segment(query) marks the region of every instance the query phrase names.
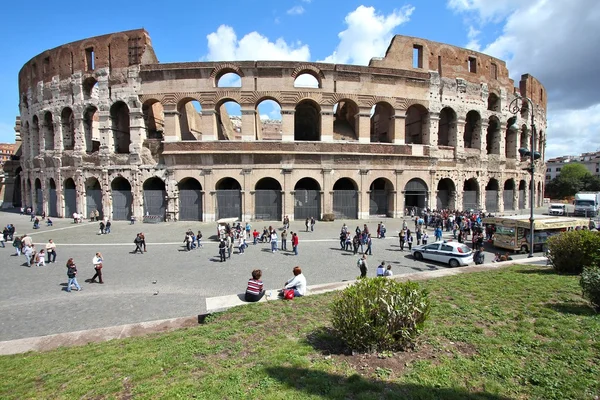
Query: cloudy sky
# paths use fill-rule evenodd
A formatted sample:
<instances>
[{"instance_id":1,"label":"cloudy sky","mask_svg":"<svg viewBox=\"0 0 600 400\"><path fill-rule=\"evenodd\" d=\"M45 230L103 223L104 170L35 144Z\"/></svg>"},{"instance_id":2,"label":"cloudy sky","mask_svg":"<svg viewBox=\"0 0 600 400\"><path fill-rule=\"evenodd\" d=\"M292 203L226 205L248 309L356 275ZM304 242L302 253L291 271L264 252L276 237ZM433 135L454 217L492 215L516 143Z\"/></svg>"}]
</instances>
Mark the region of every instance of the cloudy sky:
<instances>
[{"instance_id":1,"label":"cloudy sky","mask_svg":"<svg viewBox=\"0 0 600 400\"><path fill-rule=\"evenodd\" d=\"M371 57L382 56L394 34L414 36L474 49L506 60L512 77L517 83L524 72L534 75L545 85L549 100L547 157L600 150L600 79L597 72L600 61L600 0L414 0L410 2L382 0L337 2L326 0L231 0L225 3L183 0L169 4L157 1L131 2L110 0L83 7L81 2L59 0L50 2L34 0L26 3L12 2L3 6L4 22L0 29L3 39L0 45L0 142L14 142L13 126L18 110L17 72L27 60L44 50L91 36L144 27L150 34L160 62L178 62L204 60L302 60L366 65ZM261 114L275 115L274 110L261 110Z\"/></svg>"}]
</instances>

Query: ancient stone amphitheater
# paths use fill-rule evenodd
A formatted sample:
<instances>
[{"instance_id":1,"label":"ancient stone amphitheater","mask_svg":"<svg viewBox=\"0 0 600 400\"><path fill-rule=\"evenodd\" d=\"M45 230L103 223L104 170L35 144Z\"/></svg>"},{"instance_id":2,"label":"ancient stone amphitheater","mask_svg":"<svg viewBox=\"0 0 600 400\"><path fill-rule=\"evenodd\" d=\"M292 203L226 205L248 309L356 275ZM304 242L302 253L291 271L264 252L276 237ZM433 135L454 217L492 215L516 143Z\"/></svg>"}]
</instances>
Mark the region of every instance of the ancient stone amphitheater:
<instances>
[{"instance_id":1,"label":"ancient stone amphitheater","mask_svg":"<svg viewBox=\"0 0 600 400\"><path fill-rule=\"evenodd\" d=\"M284 214L295 220L332 214L337 218L398 217L415 208L484 209L492 212L529 208L527 161L520 161L518 148L531 146L530 113L534 112L539 140L535 147L543 154L545 145L546 95L543 85L530 75L523 75L516 89L504 61L477 52L412 37L394 36L384 57L371 59L369 66L277 61L159 63L146 30L134 30L85 39L46 51L27 62L19 73L21 155L14 188L22 203L53 216L69 216L78 211L87 215L95 210L115 220L146 216L160 220L211 220L234 217L244 220L280 220ZM280 106L281 121L263 121L257 110L266 99ZM516 92L531 99L536 106L514 115L508 111ZM543 172L536 176L535 203L541 204ZM237 102L241 116L229 116L225 102ZM233 75L239 84L230 84Z\"/></svg>"}]
</instances>

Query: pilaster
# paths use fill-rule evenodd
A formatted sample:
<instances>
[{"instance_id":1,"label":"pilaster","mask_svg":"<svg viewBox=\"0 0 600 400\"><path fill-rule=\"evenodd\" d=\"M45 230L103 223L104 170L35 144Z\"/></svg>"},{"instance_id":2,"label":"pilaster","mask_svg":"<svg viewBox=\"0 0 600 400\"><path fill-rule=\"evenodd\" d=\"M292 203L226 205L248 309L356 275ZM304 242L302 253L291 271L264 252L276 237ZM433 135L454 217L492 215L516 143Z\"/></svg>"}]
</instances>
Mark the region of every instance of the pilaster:
<instances>
[{"instance_id":1,"label":"pilaster","mask_svg":"<svg viewBox=\"0 0 600 400\"><path fill-rule=\"evenodd\" d=\"M179 119L180 118L180 114L177 109L177 104L165 104L163 109L164 119L164 142L172 142L181 140L181 135Z\"/></svg>"},{"instance_id":2,"label":"pilaster","mask_svg":"<svg viewBox=\"0 0 600 400\"><path fill-rule=\"evenodd\" d=\"M257 111L253 108L248 108L251 106L245 105L241 110L242 128L241 126L242 141L252 141L256 140L256 125Z\"/></svg>"},{"instance_id":3,"label":"pilaster","mask_svg":"<svg viewBox=\"0 0 600 400\"><path fill-rule=\"evenodd\" d=\"M290 108L285 109L281 108L282 124L282 142L294 142L294 121L295 109L288 109Z\"/></svg>"}]
</instances>

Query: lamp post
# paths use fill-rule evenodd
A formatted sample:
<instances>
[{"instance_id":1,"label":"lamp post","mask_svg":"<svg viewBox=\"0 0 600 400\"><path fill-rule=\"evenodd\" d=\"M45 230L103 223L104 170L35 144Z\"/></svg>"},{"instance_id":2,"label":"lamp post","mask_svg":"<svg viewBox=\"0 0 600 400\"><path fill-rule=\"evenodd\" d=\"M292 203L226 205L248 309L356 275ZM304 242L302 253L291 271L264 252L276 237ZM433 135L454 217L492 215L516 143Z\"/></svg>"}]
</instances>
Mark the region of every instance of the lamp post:
<instances>
[{"instance_id":1,"label":"lamp post","mask_svg":"<svg viewBox=\"0 0 600 400\"><path fill-rule=\"evenodd\" d=\"M526 110L530 111L531 119L531 150L524 148L519 148L518 152L523 157L530 156L530 164L526 169L530 174L530 224L529 257L533 257L534 239L534 212L535 190L534 174L535 172L535 160L541 158L541 153L536 151L535 152L536 134L536 128L534 118L534 105L531 99L515 93L516 98L512 100L509 106L509 111L513 114L521 113ZM515 127L514 129L519 129Z\"/></svg>"}]
</instances>

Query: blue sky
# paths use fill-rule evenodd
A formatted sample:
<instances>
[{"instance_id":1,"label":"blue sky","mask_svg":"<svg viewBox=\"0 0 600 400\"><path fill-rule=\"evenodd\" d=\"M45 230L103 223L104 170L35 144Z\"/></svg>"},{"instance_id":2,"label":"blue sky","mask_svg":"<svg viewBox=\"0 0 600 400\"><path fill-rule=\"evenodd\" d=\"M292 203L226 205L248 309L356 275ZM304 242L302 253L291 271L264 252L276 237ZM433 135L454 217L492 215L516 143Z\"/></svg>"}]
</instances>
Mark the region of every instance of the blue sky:
<instances>
[{"instance_id":1,"label":"blue sky","mask_svg":"<svg viewBox=\"0 0 600 400\"><path fill-rule=\"evenodd\" d=\"M4 40L0 44L0 142L14 142L13 126L18 110L18 71L30 58L48 49L87 37L142 27L149 31L159 62L178 62L220 59L301 59L365 65L371 57L382 56L393 34L415 36L479 50L507 61L512 78L518 81L521 73L530 73L542 80L549 95L548 157L600 149L600 100L596 93L600 88L600 81L596 74L596 66L600 64L600 54L593 45L600 42L600 3L596 0L531 0L525 4L519 0L442 0L382 1L281 0L277 1L233 0L226 2L182 1L170 3L153 1L133 2L107 0L100 3L65 1L44 2L36 0L25 3L11 2L3 6L4 21L0 28Z\"/></svg>"}]
</instances>

